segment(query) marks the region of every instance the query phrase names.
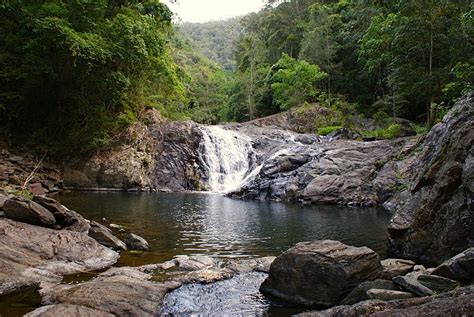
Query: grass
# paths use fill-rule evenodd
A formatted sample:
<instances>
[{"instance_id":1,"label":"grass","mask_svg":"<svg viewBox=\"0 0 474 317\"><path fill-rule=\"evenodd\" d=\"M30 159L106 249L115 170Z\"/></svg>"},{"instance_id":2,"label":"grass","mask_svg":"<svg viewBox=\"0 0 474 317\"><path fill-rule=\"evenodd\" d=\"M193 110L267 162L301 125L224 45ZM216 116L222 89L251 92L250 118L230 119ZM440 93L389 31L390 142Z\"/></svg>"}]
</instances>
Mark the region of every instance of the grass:
<instances>
[{"instance_id":1,"label":"grass","mask_svg":"<svg viewBox=\"0 0 474 317\"><path fill-rule=\"evenodd\" d=\"M321 135L325 136L331 133L336 130L343 128L343 127L339 125L334 125L336 126L328 126L320 128L317 131L318 134Z\"/></svg>"}]
</instances>

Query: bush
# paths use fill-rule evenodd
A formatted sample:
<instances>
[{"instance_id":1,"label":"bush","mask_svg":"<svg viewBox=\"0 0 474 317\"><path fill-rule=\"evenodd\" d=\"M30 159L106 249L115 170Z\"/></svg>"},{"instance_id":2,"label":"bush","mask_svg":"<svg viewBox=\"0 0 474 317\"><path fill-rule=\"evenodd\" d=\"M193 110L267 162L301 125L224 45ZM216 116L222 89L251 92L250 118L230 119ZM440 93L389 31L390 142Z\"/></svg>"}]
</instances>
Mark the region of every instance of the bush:
<instances>
[{"instance_id":1,"label":"bush","mask_svg":"<svg viewBox=\"0 0 474 317\"><path fill-rule=\"evenodd\" d=\"M329 126L321 128L318 129L318 134L321 135L325 136L331 133L336 130L343 128L342 126L337 125L335 126Z\"/></svg>"},{"instance_id":2,"label":"bush","mask_svg":"<svg viewBox=\"0 0 474 317\"><path fill-rule=\"evenodd\" d=\"M390 126L385 129L378 129L371 131L367 131L363 134L368 137L373 137L385 139L391 139L403 136L402 130L402 126L399 124L391 124Z\"/></svg>"}]
</instances>

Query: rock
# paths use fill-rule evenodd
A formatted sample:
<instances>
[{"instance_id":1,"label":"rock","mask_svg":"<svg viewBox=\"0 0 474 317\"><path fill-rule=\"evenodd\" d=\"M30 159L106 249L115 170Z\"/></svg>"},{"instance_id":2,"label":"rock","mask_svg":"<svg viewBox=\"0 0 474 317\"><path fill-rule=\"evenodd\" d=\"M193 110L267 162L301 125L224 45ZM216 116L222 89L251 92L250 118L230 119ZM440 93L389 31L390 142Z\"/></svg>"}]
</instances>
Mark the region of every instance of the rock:
<instances>
[{"instance_id":1,"label":"rock","mask_svg":"<svg viewBox=\"0 0 474 317\"><path fill-rule=\"evenodd\" d=\"M275 259L277 257L269 256L270 257L257 258L253 259L231 260L224 267L234 272L239 273L247 273L255 271L258 272L263 272L268 273L270 269L271 264Z\"/></svg>"},{"instance_id":2,"label":"rock","mask_svg":"<svg viewBox=\"0 0 474 317\"><path fill-rule=\"evenodd\" d=\"M57 305L50 305L41 307L23 316L26 317L55 317L59 316L78 317L114 317L115 315L113 314L79 305L61 304Z\"/></svg>"},{"instance_id":3,"label":"rock","mask_svg":"<svg viewBox=\"0 0 474 317\"><path fill-rule=\"evenodd\" d=\"M107 247L111 248L115 250L127 250L126 244L118 238L114 236L110 230L104 226L92 220L88 235L101 244Z\"/></svg>"},{"instance_id":4,"label":"rock","mask_svg":"<svg viewBox=\"0 0 474 317\"><path fill-rule=\"evenodd\" d=\"M401 299L411 298L416 297L411 293L393 290L379 289L370 289L367 291L367 295L369 299L381 300L386 301L388 300Z\"/></svg>"},{"instance_id":5,"label":"rock","mask_svg":"<svg viewBox=\"0 0 474 317\"><path fill-rule=\"evenodd\" d=\"M362 301L369 299L367 292L370 289L375 289L396 290L400 290L392 281L388 280L380 279L375 280L363 282L354 288L339 304L346 305L350 305Z\"/></svg>"},{"instance_id":6,"label":"rock","mask_svg":"<svg viewBox=\"0 0 474 317\"><path fill-rule=\"evenodd\" d=\"M300 143L308 145L316 143L320 141L318 137L315 135L302 134L295 137L295 141Z\"/></svg>"},{"instance_id":7,"label":"rock","mask_svg":"<svg viewBox=\"0 0 474 317\"><path fill-rule=\"evenodd\" d=\"M117 253L104 247L83 233L63 230L56 230L35 226L6 219L0 219L0 276L0 295L12 292L18 289L43 281L58 282L63 275L74 274L87 271L103 269L115 263L119 257Z\"/></svg>"},{"instance_id":8,"label":"rock","mask_svg":"<svg viewBox=\"0 0 474 317\"><path fill-rule=\"evenodd\" d=\"M341 242L329 240L297 243L295 247L291 248L275 259L270 268L269 276L259 289L263 292L292 303L307 305L313 305L330 306L338 303L356 286L363 281L376 279L380 274L382 269L378 255L368 247L354 247L345 245Z\"/></svg>"},{"instance_id":9,"label":"rock","mask_svg":"<svg viewBox=\"0 0 474 317\"><path fill-rule=\"evenodd\" d=\"M407 273L405 276L408 278L415 280L417 280L420 275L428 275L429 273L427 269L422 265L415 265L412 272Z\"/></svg>"},{"instance_id":10,"label":"rock","mask_svg":"<svg viewBox=\"0 0 474 317\"><path fill-rule=\"evenodd\" d=\"M28 185L28 190L34 195L38 196L42 196L46 195L46 192L41 183L33 183Z\"/></svg>"},{"instance_id":11,"label":"rock","mask_svg":"<svg viewBox=\"0 0 474 317\"><path fill-rule=\"evenodd\" d=\"M374 300L370 300L358 303L352 306L338 306L327 310L304 313L296 316L315 317L337 317L342 316L346 317L367 316L439 316L466 316L471 314L474 309L474 287L471 286L455 291L434 296L386 301Z\"/></svg>"},{"instance_id":12,"label":"rock","mask_svg":"<svg viewBox=\"0 0 474 317\"><path fill-rule=\"evenodd\" d=\"M78 213L72 210L68 210L71 215L78 221L76 221L64 229L67 230L88 233L90 228L90 221L84 218Z\"/></svg>"},{"instance_id":13,"label":"rock","mask_svg":"<svg viewBox=\"0 0 474 317\"><path fill-rule=\"evenodd\" d=\"M416 172L409 181L409 187L410 197L401 201L395 208L395 213L388 228L389 234L388 255L394 257L408 258L418 263L429 264L434 266L472 246L474 239L473 189L474 175L474 94L472 93L456 103L440 123L434 126L426 136L422 145L422 151L413 167Z\"/></svg>"},{"instance_id":14,"label":"rock","mask_svg":"<svg viewBox=\"0 0 474 317\"><path fill-rule=\"evenodd\" d=\"M4 195L0 193L0 210L4 209L3 208L3 206L6 200L7 200L10 198L6 195Z\"/></svg>"},{"instance_id":15,"label":"rock","mask_svg":"<svg viewBox=\"0 0 474 317\"><path fill-rule=\"evenodd\" d=\"M24 159L24 158L20 156L14 155L15 156L11 156L7 159L11 162L14 163L18 163L25 160Z\"/></svg>"},{"instance_id":16,"label":"rock","mask_svg":"<svg viewBox=\"0 0 474 317\"><path fill-rule=\"evenodd\" d=\"M439 293L450 291L454 289L459 286L459 283L453 280L439 276L435 275L420 275L417 280L423 285L436 292Z\"/></svg>"},{"instance_id":17,"label":"rock","mask_svg":"<svg viewBox=\"0 0 474 317\"><path fill-rule=\"evenodd\" d=\"M406 290L418 296L429 296L434 295L433 291L427 287L423 285L416 280L402 276L398 276L398 277L393 278L393 282L401 287L401 288Z\"/></svg>"},{"instance_id":18,"label":"rock","mask_svg":"<svg viewBox=\"0 0 474 317\"><path fill-rule=\"evenodd\" d=\"M143 238L135 234L131 233L130 232L124 240L125 243L130 250L145 250L143 251L149 250L149 245L147 241Z\"/></svg>"},{"instance_id":19,"label":"rock","mask_svg":"<svg viewBox=\"0 0 474 317\"><path fill-rule=\"evenodd\" d=\"M363 138L361 134L348 128L342 128L335 130L327 135L327 137L331 138L336 140L341 139L355 140L359 138Z\"/></svg>"},{"instance_id":20,"label":"rock","mask_svg":"<svg viewBox=\"0 0 474 317\"><path fill-rule=\"evenodd\" d=\"M54 217L52 213L40 205L30 200L25 199L17 197L6 200L4 203L3 209L5 212L7 218L18 221L31 224L50 228L54 227L56 222Z\"/></svg>"},{"instance_id":21,"label":"rock","mask_svg":"<svg viewBox=\"0 0 474 317\"><path fill-rule=\"evenodd\" d=\"M112 224L114 223L110 224L109 223L109 227L112 229L122 231L120 230L124 230L123 226L116 224Z\"/></svg>"},{"instance_id":22,"label":"rock","mask_svg":"<svg viewBox=\"0 0 474 317\"><path fill-rule=\"evenodd\" d=\"M57 224L61 227L66 227L70 226L74 223L83 220L78 217L77 213L72 212L57 201L51 198L40 196L34 196L32 201L34 201L50 211L53 215L55 219Z\"/></svg>"},{"instance_id":23,"label":"rock","mask_svg":"<svg viewBox=\"0 0 474 317\"><path fill-rule=\"evenodd\" d=\"M132 273L133 268L128 268L120 270L114 269L113 273L102 274L90 281L84 283L72 285L61 285L41 291L45 302L55 304L62 304L77 305L86 307L120 316L158 316L165 294L182 285L177 281L162 283L157 283L148 281L149 275L140 272Z\"/></svg>"},{"instance_id":24,"label":"rock","mask_svg":"<svg viewBox=\"0 0 474 317\"><path fill-rule=\"evenodd\" d=\"M392 279L392 278L397 276L404 275L412 270L415 265L415 262L409 260L388 258L390 259L388 259L382 260L381 263L383 268L383 272L382 273L381 278L386 279Z\"/></svg>"},{"instance_id":25,"label":"rock","mask_svg":"<svg viewBox=\"0 0 474 317\"><path fill-rule=\"evenodd\" d=\"M450 259L444 262L435 269L432 274L441 276L466 283L474 282L474 247L471 247Z\"/></svg>"},{"instance_id":26,"label":"rock","mask_svg":"<svg viewBox=\"0 0 474 317\"><path fill-rule=\"evenodd\" d=\"M212 267L215 263L213 259L209 257L203 256L178 256L176 260L177 262L178 270L181 271L194 271L206 269Z\"/></svg>"}]
</instances>

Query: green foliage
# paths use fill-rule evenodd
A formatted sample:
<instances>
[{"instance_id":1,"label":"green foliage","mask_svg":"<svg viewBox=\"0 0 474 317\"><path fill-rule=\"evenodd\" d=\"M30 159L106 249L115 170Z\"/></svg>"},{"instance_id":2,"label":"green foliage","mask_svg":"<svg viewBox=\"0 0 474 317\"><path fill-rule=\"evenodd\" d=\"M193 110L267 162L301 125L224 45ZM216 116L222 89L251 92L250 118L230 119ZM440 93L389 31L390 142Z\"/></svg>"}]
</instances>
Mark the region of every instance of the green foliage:
<instances>
[{"instance_id":1,"label":"green foliage","mask_svg":"<svg viewBox=\"0 0 474 317\"><path fill-rule=\"evenodd\" d=\"M328 127L319 128L317 131L318 134L321 135L325 136L333 132L334 131L342 128L342 126L326 126Z\"/></svg>"},{"instance_id":2,"label":"green foliage","mask_svg":"<svg viewBox=\"0 0 474 317\"><path fill-rule=\"evenodd\" d=\"M382 128L376 129L372 131L366 131L362 134L369 137L374 137L384 139L392 139L403 136L402 129L401 125L397 124L391 124L386 128Z\"/></svg>"},{"instance_id":3,"label":"green foliage","mask_svg":"<svg viewBox=\"0 0 474 317\"><path fill-rule=\"evenodd\" d=\"M299 61L285 54L282 57L272 68L269 75L269 82L272 90L274 101L283 110L287 110L296 105L302 104L303 102L315 100L317 95L316 82L324 78L328 75L321 71L317 65L312 65L305 61Z\"/></svg>"},{"instance_id":4,"label":"green foliage","mask_svg":"<svg viewBox=\"0 0 474 317\"><path fill-rule=\"evenodd\" d=\"M7 34L6 39L0 42L0 100L7 130L16 136L18 142L30 142L42 145L57 153L85 152L106 144L114 134L135 120L143 107L155 102L149 97L158 93L164 97L166 108L185 101L185 92L170 54L168 39L172 31L171 11L157 0L117 2L104 0L96 1L41 1L27 2L11 0L0 8L0 26L2 34Z\"/></svg>"}]
</instances>

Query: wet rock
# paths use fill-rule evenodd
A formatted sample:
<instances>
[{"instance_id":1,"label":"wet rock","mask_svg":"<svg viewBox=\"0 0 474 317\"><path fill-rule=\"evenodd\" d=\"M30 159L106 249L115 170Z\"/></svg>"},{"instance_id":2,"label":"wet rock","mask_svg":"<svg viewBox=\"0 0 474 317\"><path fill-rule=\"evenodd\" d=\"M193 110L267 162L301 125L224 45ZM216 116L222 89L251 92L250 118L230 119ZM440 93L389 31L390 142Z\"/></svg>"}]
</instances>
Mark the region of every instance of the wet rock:
<instances>
[{"instance_id":1,"label":"wet rock","mask_svg":"<svg viewBox=\"0 0 474 317\"><path fill-rule=\"evenodd\" d=\"M125 243L130 250L142 250L144 251L149 250L149 245L147 241L143 238L135 234L131 233L129 233L124 240Z\"/></svg>"},{"instance_id":2,"label":"wet rock","mask_svg":"<svg viewBox=\"0 0 474 317\"><path fill-rule=\"evenodd\" d=\"M165 294L182 285L177 281L162 283L157 283L148 281L149 275L140 272L132 273L133 269L129 268L125 270L114 270L113 273L102 274L90 281L84 283L73 285L60 285L43 291L42 296L46 302L56 304L66 304L82 306L113 314L119 316L158 316L160 311Z\"/></svg>"},{"instance_id":3,"label":"wet rock","mask_svg":"<svg viewBox=\"0 0 474 317\"><path fill-rule=\"evenodd\" d=\"M434 270L432 274L441 276L445 277L465 283L474 282L474 246L449 259L440 265Z\"/></svg>"},{"instance_id":4,"label":"wet rock","mask_svg":"<svg viewBox=\"0 0 474 317\"><path fill-rule=\"evenodd\" d=\"M420 275L417 280L423 285L434 291L438 293L450 291L454 289L459 286L459 283L453 280L439 276L435 275Z\"/></svg>"},{"instance_id":5,"label":"wet rock","mask_svg":"<svg viewBox=\"0 0 474 317\"><path fill-rule=\"evenodd\" d=\"M74 274L87 271L103 269L115 263L118 258L117 253L104 247L83 233L63 230L56 230L35 226L6 219L0 219L0 276L0 294L9 293L25 286L44 281L53 282L58 282L62 275Z\"/></svg>"},{"instance_id":6,"label":"wet rock","mask_svg":"<svg viewBox=\"0 0 474 317\"><path fill-rule=\"evenodd\" d=\"M210 268L215 265L214 259L204 256L178 256L176 259L177 264L179 272L180 271L196 271L205 269Z\"/></svg>"},{"instance_id":7,"label":"wet rock","mask_svg":"<svg viewBox=\"0 0 474 317\"><path fill-rule=\"evenodd\" d=\"M40 205L30 200L25 199L17 197L6 200L4 203L3 208L5 212L7 218L18 221L35 225L40 226L52 228L55 225L56 221L53 214L49 211Z\"/></svg>"},{"instance_id":8,"label":"wet rock","mask_svg":"<svg viewBox=\"0 0 474 317\"><path fill-rule=\"evenodd\" d=\"M392 278L397 276L404 275L409 272L412 271L414 266L415 266L415 262L409 260L388 258L390 259L388 259L382 260L381 263L383 268L383 272L382 273L381 278L388 279L392 279Z\"/></svg>"},{"instance_id":9,"label":"wet rock","mask_svg":"<svg viewBox=\"0 0 474 317\"><path fill-rule=\"evenodd\" d=\"M300 143L308 145L320 142L320 139L315 135L306 134L302 134L295 137L295 141Z\"/></svg>"},{"instance_id":10,"label":"wet rock","mask_svg":"<svg viewBox=\"0 0 474 317\"><path fill-rule=\"evenodd\" d=\"M267 257L253 259L232 260L224 266L225 268L238 273L246 273L254 271L259 272L263 272L268 273L270 269L271 264L275 259L276 257L271 256Z\"/></svg>"},{"instance_id":11,"label":"wet rock","mask_svg":"<svg viewBox=\"0 0 474 317\"><path fill-rule=\"evenodd\" d=\"M427 316L457 316L470 315L474 309L474 287L471 286L454 291L434 296L386 301L374 300L370 300L358 303L352 306L338 306L327 310L304 313L297 316L314 317L331 317L342 316L346 317L367 316Z\"/></svg>"},{"instance_id":12,"label":"wet rock","mask_svg":"<svg viewBox=\"0 0 474 317\"><path fill-rule=\"evenodd\" d=\"M365 246L359 248L345 245L338 241L326 240L299 243L275 259L270 268L269 276L262 285L260 290L265 293L289 302L306 305L332 306L338 303L356 286L363 281L376 279L380 274L382 269L378 255L373 251Z\"/></svg>"},{"instance_id":13,"label":"wet rock","mask_svg":"<svg viewBox=\"0 0 474 317\"><path fill-rule=\"evenodd\" d=\"M474 181L474 95L471 93L456 104L443 119L443 121L432 128L426 136L422 145L422 150L414 167L415 173L409 181L410 185L408 189L410 194L409 199L402 199L395 208L395 213L388 229L389 233L388 256L407 258L419 263L429 264L434 266L468 248L474 239L474 222L472 192Z\"/></svg>"},{"instance_id":14,"label":"wet rock","mask_svg":"<svg viewBox=\"0 0 474 317\"><path fill-rule=\"evenodd\" d=\"M398 276L398 277L393 278L393 282L402 288L418 296L429 296L434 295L433 291L416 280L402 276Z\"/></svg>"},{"instance_id":15,"label":"wet rock","mask_svg":"<svg viewBox=\"0 0 474 317\"><path fill-rule=\"evenodd\" d=\"M392 290L396 291L400 289L391 281L382 279L378 279L376 280L363 282L356 287L342 300L340 304L345 305L349 305L354 304L361 301L368 300L369 298L367 291L370 289L379 289Z\"/></svg>"},{"instance_id":16,"label":"wet rock","mask_svg":"<svg viewBox=\"0 0 474 317\"><path fill-rule=\"evenodd\" d=\"M112 224L114 223L110 224L109 225L110 228L115 230L124 231L125 229L124 230L123 226L116 224Z\"/></svg>"},{"instance_id":17,"label":"wet rock","mask_svg":"<svg viewBox=\"0 0 474 317\"><path fill-rule=\"evenodd\" d=\"M57 305L50 305L41 307L23 316L26 317L55 317L59 316L80 317L112 317L116 315L102 311L78 305L62 304Z\"/></svg>"},{"instance_id":18,"label":"wet rock","mask_svg":"<svg viewBox=\"0 0 474 317\"><path fill-rule=\"evenodd\" d=\"M73 213L68 209L52 198L40 196L34 196L33 201L39 204L43 207L50 211L53 215L55 219L57 224L61 227L67 227L72 225L72 224L81 220L78 216L77 213Z\"/></svg>"},{"instance_id":19,"label":"wet rock","mask_svg":"<svg viewBox=\"0 0 474 317\"><path fill-rule=\"evenodd\" d=\"M91 221L91 226L88 233L90 237L91 237L101 244L107 247L111 248L115 250L127 250L127 247L125 243L115 236L112 233L108 228L94 221Z\"/></svg>"},{"instance_id":20,"label":"wet rock","mask_svg":"<svg viewBox=\"0 0 474 317\"><path fill-rule=\"evenodd\" d=\"M367 295L369 299L382 300L384 301L398 299L403 299L416 297L411 293L393 290L379 289L370 289L367 291Z\"/></svg>"}]
</instances>

